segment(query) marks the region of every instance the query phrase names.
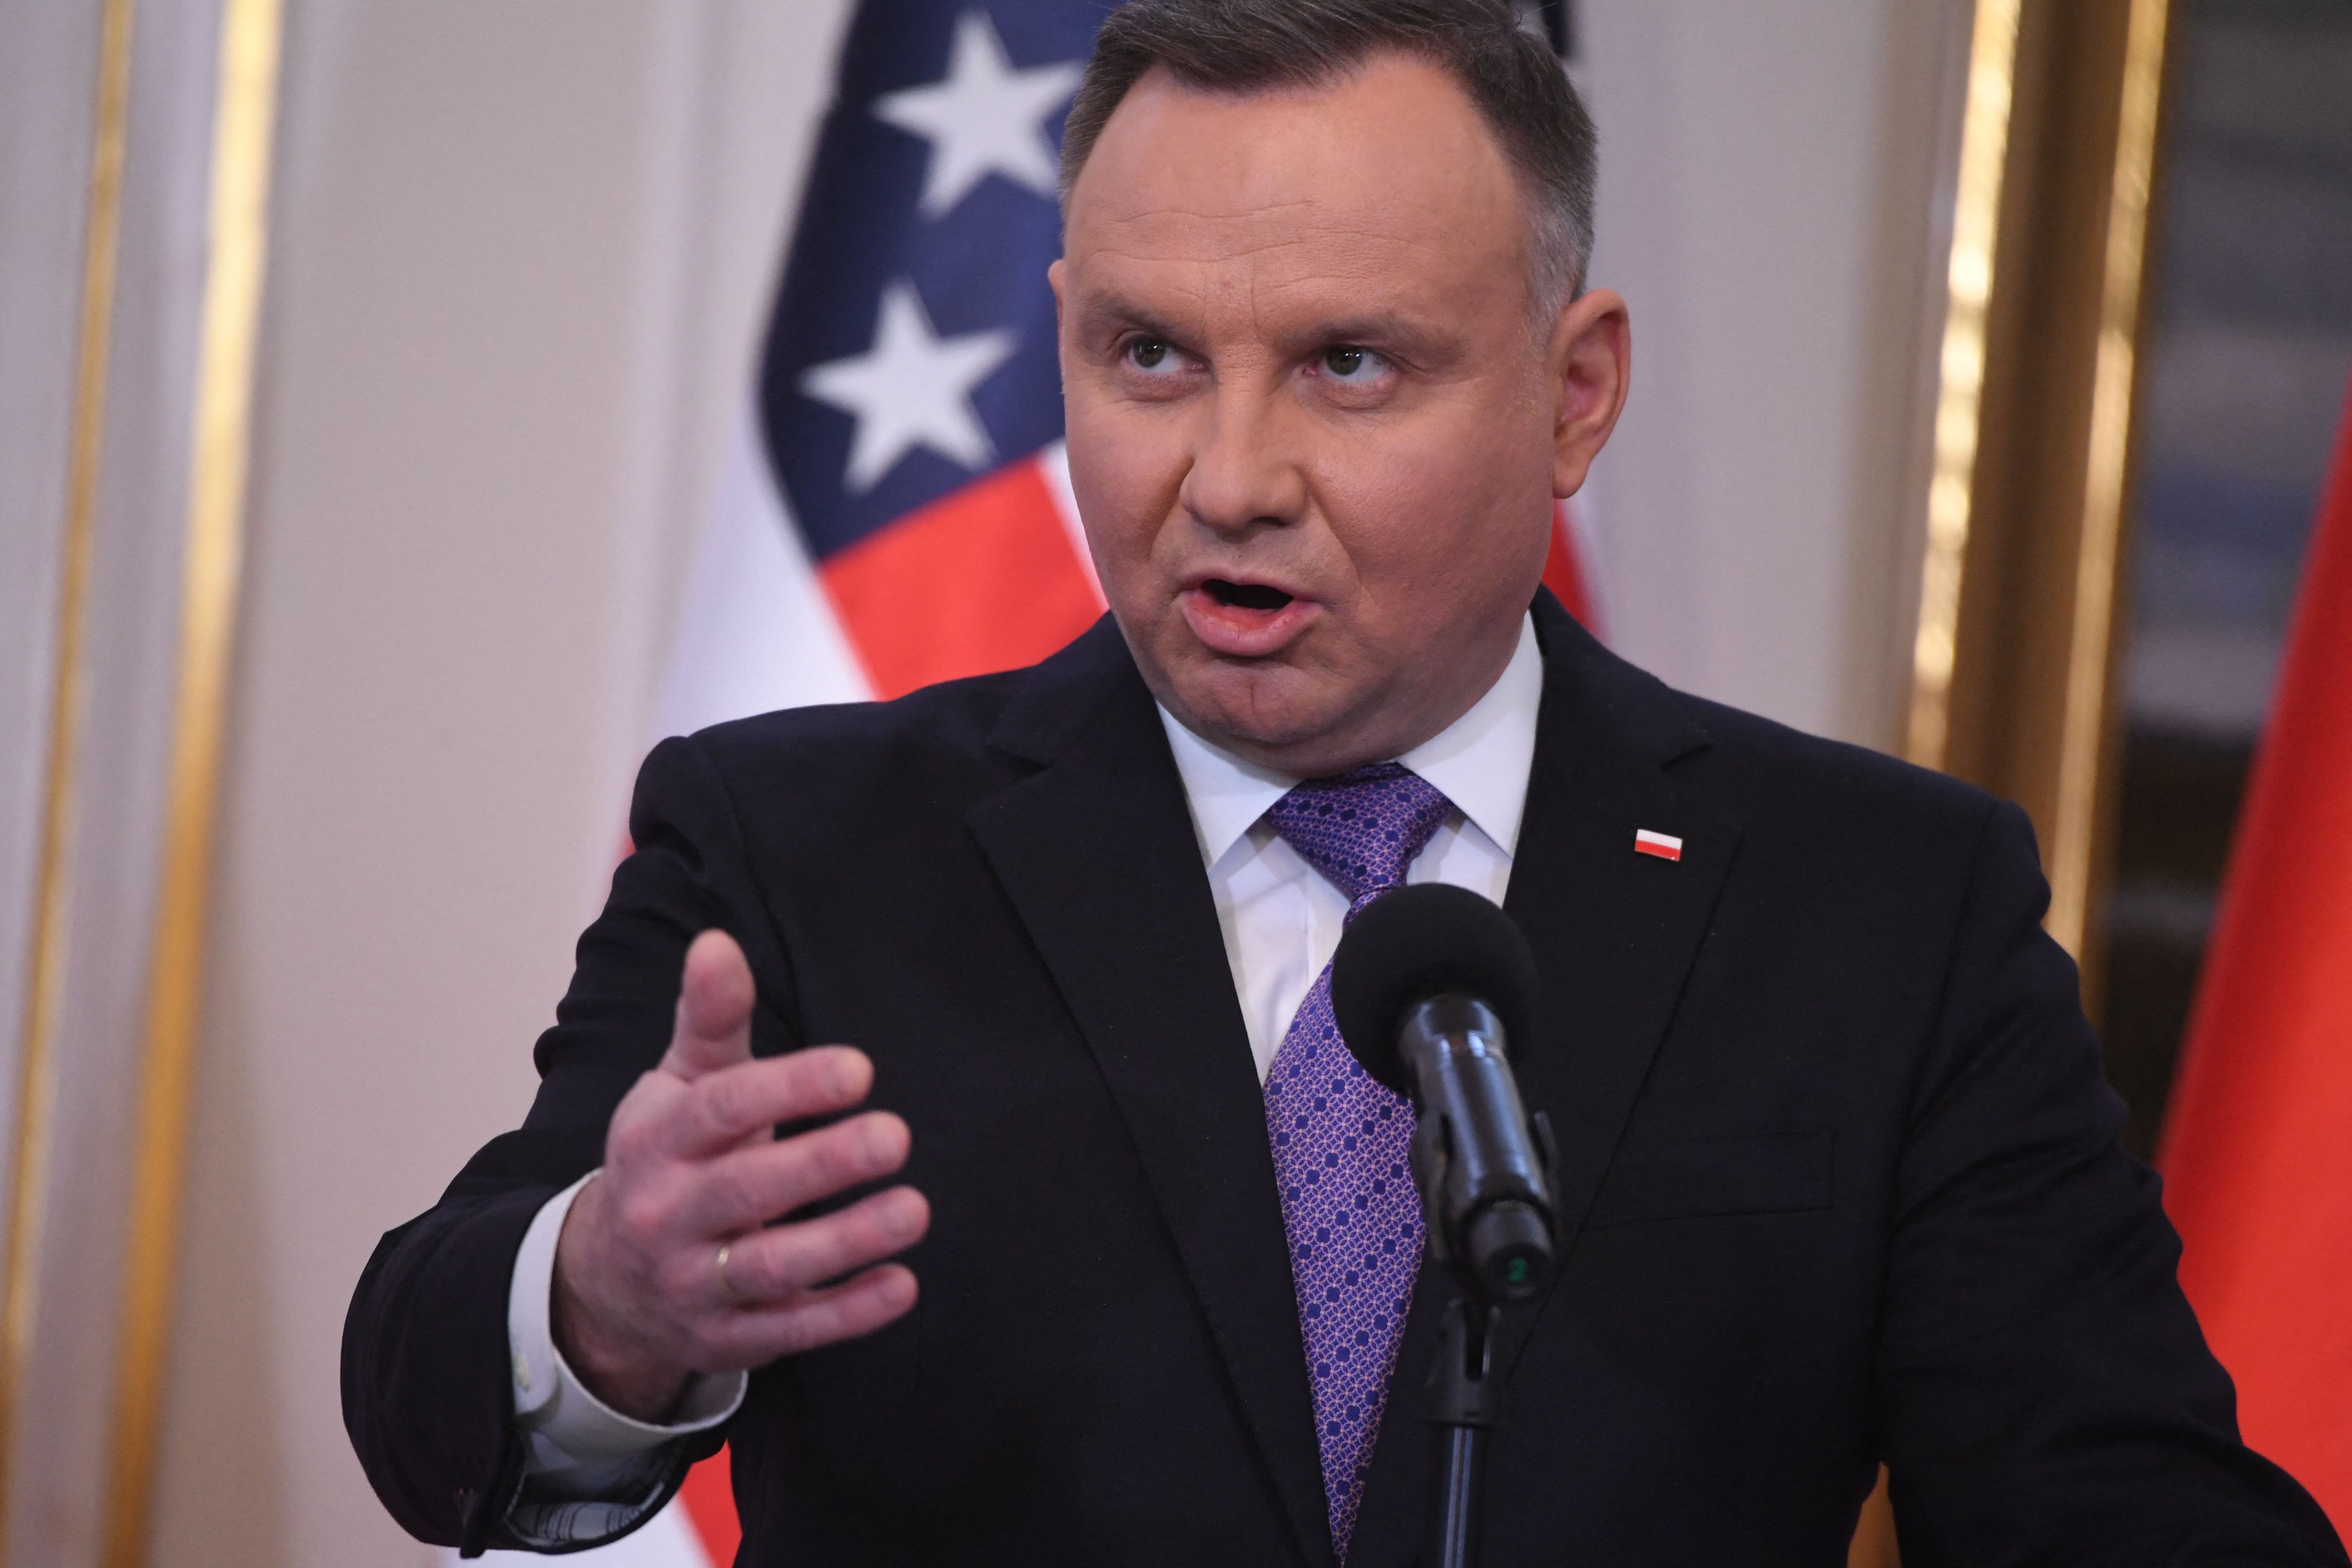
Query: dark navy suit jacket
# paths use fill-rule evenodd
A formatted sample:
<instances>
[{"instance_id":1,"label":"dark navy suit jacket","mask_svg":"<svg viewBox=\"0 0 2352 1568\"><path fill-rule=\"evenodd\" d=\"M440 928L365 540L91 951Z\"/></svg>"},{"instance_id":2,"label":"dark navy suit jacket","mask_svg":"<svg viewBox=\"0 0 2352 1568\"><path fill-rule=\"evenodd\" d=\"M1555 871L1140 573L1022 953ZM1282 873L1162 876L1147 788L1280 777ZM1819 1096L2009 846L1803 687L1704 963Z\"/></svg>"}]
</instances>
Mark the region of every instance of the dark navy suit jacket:
<instances>
[{"instance_id":1,"label":"dark navy suit jacket","mask_svg":"<svg viewBox=\"0 0 2352 1568\"><path fill-rule=\"evenodd\" d=\"M1494 1447L1486 1561L1492 1565L1839 1564L1878 1462L1889 1464L1906 1565L2345 1563L2327 1522L2296 1484L2239 1443L2231 1389L2174 1281L2178 1247L2152 1173L2126 1156L2070 961L2040 930L2046 892L2024 816L1960 784L1676 693L1601 649L1545 595L1536 607L1547 672L1529 795L1507 900L1539 963L1544 994L1518 1081L1558 1131L1565 1259L1546 1299L1509 1321L1497 1353L1510 1404ZM518 1473L504 1324L511 1260L535 1210L598 1160L611 1110L666 1047L685 945L709 925L733 932L757 977L756 1050L848 1040L877 1061L876 1100L912 1126L911 1179L934 1205L915 1311L879 1333L763 1368L729 1430L748 1564L1334 1564L1261 1094L1185 799L1150 695L1108 620L1045 664L869 705L780 712L663 743L645 763L630 823L635 840L537 1058L544 1082L521 1128L486 1146L433 1209L384 1237L357 1289L344 1340L345 1419L380 1497L421 1538L491 1543ZM1445 1288L1423 1268L1348 1568L1405 1568L1422 1535L1430 1438L1416 1418ZM1642 828L1682 837L1679 863L1633 853Z\"/></svg>"}]
</instances>

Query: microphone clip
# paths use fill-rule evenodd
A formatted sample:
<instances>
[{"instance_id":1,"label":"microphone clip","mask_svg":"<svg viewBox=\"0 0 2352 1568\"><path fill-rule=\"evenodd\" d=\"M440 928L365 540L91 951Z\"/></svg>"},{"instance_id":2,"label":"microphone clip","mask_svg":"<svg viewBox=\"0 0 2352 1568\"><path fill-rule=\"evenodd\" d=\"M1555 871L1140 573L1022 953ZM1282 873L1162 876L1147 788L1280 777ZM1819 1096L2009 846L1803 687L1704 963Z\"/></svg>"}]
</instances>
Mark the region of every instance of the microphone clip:
<instances>
[{"instance_id":1,"label":"microphone clip","mask_svg":"<svg viewBox=\"0 0 2352 1568\"><path fill-rule=\"evenodd\" d=\"M1533 1300L1547 1285L1555 1258L1554 1200L1557 1145L1547 1116L1523 1109L1506 1054L1502 1026L1485 1002L1456 994L1440 994L1409 1007L1405 1030L1423 1044L1415 1051L1419 1116L1409 1155L1426 1222L1430 1257L1475 1300L1498 1304Z\"/></svg>"}]
</instances>

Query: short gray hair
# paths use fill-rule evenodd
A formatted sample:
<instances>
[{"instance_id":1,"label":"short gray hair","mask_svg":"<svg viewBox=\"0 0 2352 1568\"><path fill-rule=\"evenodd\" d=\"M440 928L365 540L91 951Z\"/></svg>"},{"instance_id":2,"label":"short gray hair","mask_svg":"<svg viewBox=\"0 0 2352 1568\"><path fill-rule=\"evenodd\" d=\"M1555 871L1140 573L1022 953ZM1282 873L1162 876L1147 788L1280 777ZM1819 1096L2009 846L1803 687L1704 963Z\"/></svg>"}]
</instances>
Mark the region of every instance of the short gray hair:
<instances>
[{"instance_id":1,"label":"short gray hair","mask_svg":"<svg viewBox=\"0 0 2352 1568\"><path fill-rule=\"evenodd\" d=\"M1458 83L1498 142L1520 184L1530 222L1531 285L1536 305L1547 316L1582 289L1592 244L1597 139L1591 118L1547 44L1520 26L1510 0L1129 0L1107 17L1066 119L1061 150L1060 186L1065 217L1073 187L1106 123L1135 82L1161 65L1186 89L1238 93L1327 83L1381 52L1417 55L1444 70Z\"/></svg>"}]
</instances>

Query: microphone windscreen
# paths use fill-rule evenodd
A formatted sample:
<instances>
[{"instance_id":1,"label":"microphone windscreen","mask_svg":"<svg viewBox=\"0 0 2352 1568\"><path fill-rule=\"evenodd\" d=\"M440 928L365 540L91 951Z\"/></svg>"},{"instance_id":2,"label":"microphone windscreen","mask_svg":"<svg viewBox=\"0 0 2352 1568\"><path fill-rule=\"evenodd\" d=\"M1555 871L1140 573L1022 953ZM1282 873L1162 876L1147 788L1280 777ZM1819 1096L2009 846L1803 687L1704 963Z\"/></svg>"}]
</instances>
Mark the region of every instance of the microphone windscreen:
<instances>
[{"instance_id":1,"label":"microphone windscreen","mask_svg":"<svg viewBox=\"0 0 2352 1568\"><path fill-rule=\"evenodd\" d=\"M1396 889L1373 901L1349 922L1333 960L1331 992L1335 1018L1349 1049L1370 1075L1396 1092L1411 1097L1397 1047L1398 1030L1407 1008L1435 994L1458 994L1485 1001L1495 1010L1515 1058L1529 1042L1538 984L1534 960L1519 927L1498 906L1474 892L1442 883L1423 883Z\"/></svg>"}]
</instances>

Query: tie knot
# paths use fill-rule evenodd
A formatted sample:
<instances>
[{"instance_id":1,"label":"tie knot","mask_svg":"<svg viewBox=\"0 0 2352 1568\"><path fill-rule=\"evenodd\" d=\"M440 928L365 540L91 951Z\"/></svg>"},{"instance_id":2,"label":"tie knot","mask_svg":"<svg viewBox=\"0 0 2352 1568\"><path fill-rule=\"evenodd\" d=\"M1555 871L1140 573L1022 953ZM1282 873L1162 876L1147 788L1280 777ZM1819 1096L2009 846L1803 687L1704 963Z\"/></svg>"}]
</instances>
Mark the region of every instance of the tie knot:
<instances>
[{"instance_id":1,"label":"tie knot","mask_svg":"<svg viewBox=\"0 0 2352 1568\"><path fill-rule=\"evenodd\" d=\"M1336 776L1302 782L1268 810L1266 819L1287 844L1349 898L1351 915L1370 897L1400 886L1411 863L1423 849L1452 807L1443 793L1398 763L1365 767Z\"/></svg>"}]
</instances>

